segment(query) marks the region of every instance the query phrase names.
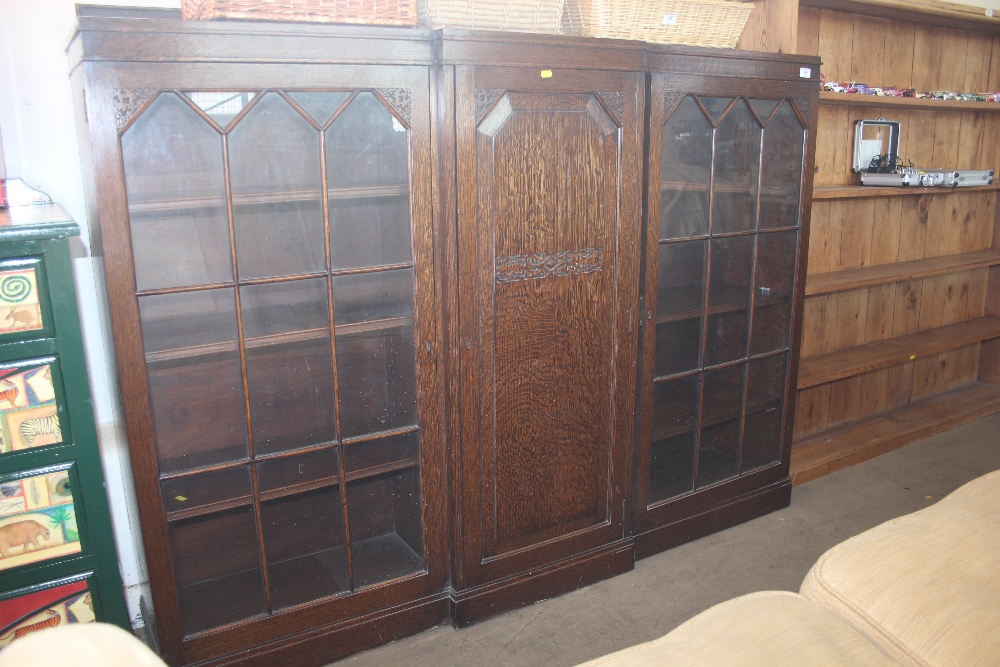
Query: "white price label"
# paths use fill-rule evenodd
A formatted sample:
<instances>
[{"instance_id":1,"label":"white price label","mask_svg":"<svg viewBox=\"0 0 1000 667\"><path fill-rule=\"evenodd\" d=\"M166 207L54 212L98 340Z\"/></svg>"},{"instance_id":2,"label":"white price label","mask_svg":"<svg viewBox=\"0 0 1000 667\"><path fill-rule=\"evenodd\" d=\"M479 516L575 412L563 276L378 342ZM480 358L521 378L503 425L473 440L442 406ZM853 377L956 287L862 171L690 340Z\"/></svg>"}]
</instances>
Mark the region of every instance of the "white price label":
<instances>
[{"instance_id":1,"label":"white price label","mask_svg":"<svg viewBox=\"0 0 1000 667\"><path fill-rule=\"evenodd\" d=\"M675 14L665 14L662 18L662 25L669 26L676 25L678 16Z\"/></svg>"},{"instance_id":2,"label":"white price label","mask_svg":"<svg viewBox=\"0 0 1000 667\"><path fill-rule=\"evenodd\" d=\"M812 74L811 68L805 67L800 67L799 74L800 78L811 78Z\"/></svg>"}]
</instances>

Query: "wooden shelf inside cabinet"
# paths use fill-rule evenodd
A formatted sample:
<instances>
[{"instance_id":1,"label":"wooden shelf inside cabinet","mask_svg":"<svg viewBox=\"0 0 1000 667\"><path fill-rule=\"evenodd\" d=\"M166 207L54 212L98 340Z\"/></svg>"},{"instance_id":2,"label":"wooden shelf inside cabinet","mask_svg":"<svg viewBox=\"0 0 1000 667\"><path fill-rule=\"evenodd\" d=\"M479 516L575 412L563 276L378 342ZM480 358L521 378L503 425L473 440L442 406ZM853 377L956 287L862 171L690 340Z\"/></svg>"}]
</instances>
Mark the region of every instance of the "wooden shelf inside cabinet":
<instances>
[{"instance_id":1,"label":"wooden shelf inside cabinet","mask_svg":"<svg viewBox=\"0 0 1000 667\"><path fill-rule=\"evenodd\" d=\"M818 186L814 188L813 201L821 200L867 198L901 196L916 196L958 194L972 194L985 191L1000 191L1000 181L997 182L989 185L951 188L941 187L892 187L854 186Z\"/></svg>"},{"instance_id":2,"label":"wooden shelf inside cabinet","mask_svg":"<svg viewBox=\"0 0 1000 667\"><path fill-rule=\"evenodd\" d=\"M215 196L129 202L129 212L153 212L186 210L226 206L225 198ZM329 200L368 199L407 196L409 192L407 184L395 185L359 187L330 189L328 195ZM240 206L309 201L321 201L321 193L319 190L298 191L248 195L233 195L233 206Z\"/></svg>"},{"instance_id":3,"label":"wooden shelf inside cabinet","mask_svg":"<svg viewBox=\"0 0 1000 667\"><path fill-rule=\"evenodd\" d=\"M1000 112L1000 103L990 102L947 100L885 96L867 94L845 93L826 91L821 91L819 98L820 104L834 106L857 106L887 108L905 108L911 110L966 111ZM997 27L1000 29L1000 20Z\"/></svg>"},{"instance_id":4,"label":"wooden shelf inside cabinet","mask_svg":"<svg viewBox=\"0 0 1000 667\"><path fill-rule=\"evenodd\" d=\"M790 475L793 484L797 485L875 457L914 442L968 422L1000 411L1000 386L976 382L907 404L895 409L805 436L792 444Z\"/></svg>"},{"instance_id":5,"label":"wooden shelf inside cabinet","mask_svg":"<svg viewBox=\"0 0 1000 667\"><path fill-rule=\"evenodd\" d=\"M146 358L147 363L152 363L199 357L228 352L237 351L237 341L224 342L156 351L147 353ZM322 328L249 338L245 340L247 350L283 345L287 345L328 338L328 329ZM341 336L400 328L412 325L412 317L397 317L338 325L334 327L335 334Z\"/></svg>"},{"instance_id":6,"label":"wooden shelf inside cabinet","mask_svg":"<svg viewBox=\"0 0 1000 667\"><path fill-rule=\"evenodd\" d=\"M209 503L181 510L170 511L166 513L168 521L173 522L194 517L213 514L244 506L250 506L254 500L248 495L242 495L217 502ZM264 502L338 485L340 477L330 476L260 492L260 500ZM344 476L347 482L375 477L412 468L419 466L419 458L407 458L349 472Z\"/></svg>"},{"instance_id":7,"label":"wooden shelf inside cabinet","mask_svg":"<svg viewBox=\"0 0 1000 667\"><path fill-rule=\"evenodd\" d=\"M1000 249L988 249L979 251L885 264L813 274L807 277L805 292L807 297L939 275L1000 265Z\"/></svg>"},{"instance_id":8,"label":"wooden shelf inside cabinet","mask_svg":"<svg viewBox=\"0 0 1000 667\"><path fill-rule=\"evenodd\" d=\"M797 387L800 390L904 363L916 359L963 347L994 338L1000 337L1000 318L983 317L822 354L801 358Z\"/></svg>"},{"instance_id":9,"label":"wooden shelf inside cabinet","mask_svg":"<svg viewBox=\"0 0 1000 667\"><path fill-rule=\"evenodd\" d=\"M983 7L962 5L950 2L941 2L937 0L800 0L801 6L833 10L896 20L950 27L958 29L1000 34L1000 19L987 16Z\"/></svg>"},{"instance_id":10,"label":"wooden shelf inside cabinet","mask_svg":"<svg viewBox=\"0 0 1000 667\"><path fill-rule=\"evenodd\" d=\"M707 182L694 183L684 182L664 181L661 185L662 192L707 192L710 188ZM741 186L716 183L714 187L714 192L748 194L755 192L755 186ZM766 185L760 188L761 193L769 195L786 196L797 196L798 188L782 187L770 187Z\"/></svg>"},{"instance_id":11,"label":"wooden shelf inside cabinet","mask_svg":"<svg viewBox=\"0 0 1000 667\"><path fill-rule=\"evenodd\" d=\"M702 314L703 302L703 288L699 286L668 287L670 308L657 315L657 324L672 322L696 318ZM726 285L713 291L714 300L709 304L707 315L716 315L748 309L750 305L747 287ZM774 292L757 292L753 306L758 307L787 302L790 295ZM661 303L666 299L660 298Z\"/></svg>"},{"instance_id":12,"label":"wooden shelf inside cabinet","mask_svg":"<svg viewBox=\"0 0 1000 667\"><path fill-rule=\"evenodd\" d=\"M740 417L739 406L735 406L720 398L724 392L720 389L718 397L706 393L703 399L704 407L700 428L704 428L723 423ZM780 405L779 398L760 392L748 392L746 400L746 411L748 415L763 411ZM655 424L651 436L651 442L662 441L693 430L693 424L679 423L662 424L658 429ZM683 414L685 407L677 405L670 405L667 412L673 414Z\"/></svg>"},{"instance_id":13,"label":"wooden shelf inside cabinet","mask_svg":"<svg viewBox=\"0 0 1000 667\"><path fill-rule=\"evenodd\" d=\"M244 495L218 502L205 504L181 510L171 511L166 513L167 521L174 522L195 517L218 513L240 507L247 507L251 505L253 501L252 496L248 495Z\"/></svg>"}]
</instances>

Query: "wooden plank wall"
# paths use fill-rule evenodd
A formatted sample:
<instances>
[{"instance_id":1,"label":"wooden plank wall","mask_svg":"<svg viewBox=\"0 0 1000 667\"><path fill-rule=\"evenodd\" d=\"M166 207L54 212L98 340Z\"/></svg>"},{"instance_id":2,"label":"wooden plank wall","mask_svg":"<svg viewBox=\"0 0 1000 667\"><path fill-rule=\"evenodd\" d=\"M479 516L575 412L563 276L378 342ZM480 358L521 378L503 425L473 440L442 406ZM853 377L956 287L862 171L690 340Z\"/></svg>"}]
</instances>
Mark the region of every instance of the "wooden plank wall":
<instances>
[{"instance_id":1,"label":"wooden plank wall","mask_svg":"<svg viewBox=\"0 0 1000 667\"><path fill-rule=\"evenodd\" d=\"M826 80L958 92L1000 90L1000 36L801 7L798 25L798 52L821 56ZM993 246L996 192L813 201L808 274L985 249ZM802 342L803 357L982 316L985 312L989 268L813 297L806 300ZM899 120L901 124L900 155L917 166L1000 170L1000 113L930 111L821 106L818 120L815 185L858 185L858 175L851 172L854 124L859 119ZM800 436L898 406L976 380L980 355L979 344L933 357L800 391L797 398L795 434Z\"/></svg>"}]
</instances>

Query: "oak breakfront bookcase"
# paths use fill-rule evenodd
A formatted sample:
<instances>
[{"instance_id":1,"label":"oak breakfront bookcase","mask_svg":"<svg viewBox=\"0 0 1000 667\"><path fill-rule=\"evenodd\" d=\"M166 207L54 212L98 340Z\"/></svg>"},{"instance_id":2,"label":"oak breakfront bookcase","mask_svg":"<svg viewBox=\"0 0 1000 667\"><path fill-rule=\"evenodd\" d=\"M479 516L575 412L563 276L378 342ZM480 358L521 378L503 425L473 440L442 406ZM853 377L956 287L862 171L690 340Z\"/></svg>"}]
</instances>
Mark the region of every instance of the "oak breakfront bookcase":
<instances>
[{"instance_id":1,"label":"oak breakfront bookcase","mask_svg":"<svg viewBox=\"0 0 1000 667\"><path fill-rule=\"evenodd\" d=\"M123 402L161 650L175 664L320 664L449 619L459 625L628 570L635 559L788 504L788 455L808 212L818 63L817 59L564 37L245 22L181 22L174 11L82 8L70 56L93 178L92 212L99 228Z\"/></svg>"}]
</instances>

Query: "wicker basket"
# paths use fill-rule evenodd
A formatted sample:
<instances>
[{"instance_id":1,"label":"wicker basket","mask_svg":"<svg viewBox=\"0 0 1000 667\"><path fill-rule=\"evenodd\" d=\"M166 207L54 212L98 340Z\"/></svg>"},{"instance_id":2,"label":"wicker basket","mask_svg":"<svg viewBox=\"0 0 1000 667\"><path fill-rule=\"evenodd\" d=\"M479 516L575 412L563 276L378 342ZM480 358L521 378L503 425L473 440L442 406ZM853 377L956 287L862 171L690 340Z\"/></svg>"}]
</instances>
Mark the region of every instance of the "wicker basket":
<instances>
[{"instance_id":1,"label":"wicker basket","mask_svg":"<svg viewBox=\"0 0 1000 667\"><path fill-rule=\"evenodd\" d=\"M417 0L181 0L182 18L190 20L225 19L366 24L383 25L416 26L418 21L416 6Z\"/></svg>"},{"instance_id":2,"label":"wicker basket","mask_svg":"<svg viewBox=\"0 0 1000 667\"><path fill-rule=\"evenodd\" d=\"M571 34L611 38L638 40L649 42L728 48L735 48L753 5L749 3L718 0L568 0L563 30Z\"/></svg>"},{"instance_id":3,"label":"wicker basket","mask_svg":"<svg viewBox=\"0 0 1000 667\"><path fill-rule=\"evenodd\" d=\"M421 24L433 28L448 28L478 30L489 30L554 34L561 34L565 0L420 0Z\"/></svg>"}]
</instances>

